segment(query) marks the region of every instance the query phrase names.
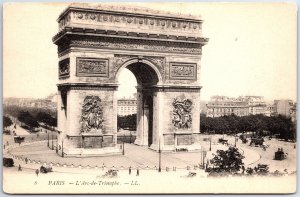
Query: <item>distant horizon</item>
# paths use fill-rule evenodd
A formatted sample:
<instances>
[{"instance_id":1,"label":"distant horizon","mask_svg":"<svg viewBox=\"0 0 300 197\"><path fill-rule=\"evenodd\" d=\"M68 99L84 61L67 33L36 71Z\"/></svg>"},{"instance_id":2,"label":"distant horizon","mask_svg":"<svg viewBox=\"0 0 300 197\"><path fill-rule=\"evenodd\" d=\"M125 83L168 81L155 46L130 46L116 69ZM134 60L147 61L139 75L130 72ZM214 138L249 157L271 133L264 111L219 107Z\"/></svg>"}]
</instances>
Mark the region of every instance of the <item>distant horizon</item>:
<instances>
[{"instance_id":1,"label":"distant horizon","mask_svg":"<svg viewBox=\"0 0 300 197\"><path fill-rule=\"evenodd\" d=\"M52 93L47 96L45 97L3 97L3 99L15 98L18 99L45 99L49 96L55 93ZM272 100L268 100L264 99L265 102L274 102L274 100L292 100L293 102L297 102L297 100L287 98L285 99L278 99L276 98ZM130 95L132 96L119 97L116 99L121 99L126 98L124 99L129 99L134 97L134 95ZM210 99L201 99L200 97L200 102L210 101ZM226 95L212 95L215 96L224 96L229 97ZM259 95L251 95L252 96L261 96ZM246 96L250 96L250 95L246 95ZM232 98L231 96L230 98ZM236 98L235 96L234 98Z\"/></svg>"}]
</instances>

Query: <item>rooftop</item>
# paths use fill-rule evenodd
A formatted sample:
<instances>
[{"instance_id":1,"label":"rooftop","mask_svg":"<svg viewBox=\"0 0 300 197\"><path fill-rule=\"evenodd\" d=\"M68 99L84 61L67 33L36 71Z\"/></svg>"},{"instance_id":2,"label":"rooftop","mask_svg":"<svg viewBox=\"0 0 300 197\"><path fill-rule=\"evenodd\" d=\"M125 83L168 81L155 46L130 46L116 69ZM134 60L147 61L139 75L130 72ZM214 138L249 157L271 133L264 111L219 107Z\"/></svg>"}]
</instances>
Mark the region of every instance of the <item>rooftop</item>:
<instances>
[{"instance_id":1,"label":"rooftop","mask_svg":"<svg viewBox=\"0 0 300 197\"><path fill-rule=\"evenodd\" d=\"M115 3L100 3L102 4L96 3L71 3L60 15L58 19L58 21L62 18L67 10L71 8L80 8L84 9L104 11L115 12L119 12L131 14L138 14L161 17L171 17L179 19L188 19L201 20L201 15L195 15L178 13L162 11L163 10L156 10L144 7L138 6L132 6L133 3L129 3L125 6L126 5L120 6L119 4Z\"/></svg>"}]
</instances>

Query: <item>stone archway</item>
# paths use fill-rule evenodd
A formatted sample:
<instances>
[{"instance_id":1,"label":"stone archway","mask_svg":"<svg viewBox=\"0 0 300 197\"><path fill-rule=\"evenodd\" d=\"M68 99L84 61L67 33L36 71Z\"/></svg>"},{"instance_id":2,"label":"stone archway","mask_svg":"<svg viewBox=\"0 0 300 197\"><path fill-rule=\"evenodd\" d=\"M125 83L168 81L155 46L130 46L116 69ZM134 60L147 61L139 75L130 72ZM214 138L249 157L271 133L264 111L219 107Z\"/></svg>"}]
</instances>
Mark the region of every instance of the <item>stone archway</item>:
<instances>
[{"instance_id":1,"label":"stone archway","mask_svg":"<svg viewBox=\"0 0 300 197\"><path fill-rule=\"evenodd\" d=\"M136 145L148 145L155 150L159 149L172 151L178 148L185 148L189 150L200 149L198 137L200 133L200 63L202 47L208 42L208 38L203 38L201 32L202 20L197 17L160 13L156 11L126 8L95 6L91 7L79 4L70 6L58 17L59 33L53 37L53 41L58 47L59 64L58 105L58 145L64 145L64 155L68 156L79 155L85 156L90 155L98 155L120 153L117 144L117 102L116 93L118 86L117 77L120 70L126 67L134 73L138 82L138 127L139 131Z\"/></svg>"},{"instance_id":2,"label":"stone archway","mask_svg":"<svg viewBox=\"0 0 300 197\"><path fill-rule=\"evenodd\" d=\"M140 58L134 58L124 62L120 67L116 74L116 78L118 78L118 75L122 69L126 68L130 70L134 75L137 81L137 126L136 131L137 129L137 134L135 144L145 146L151 147L153 140L158 134L157 132L153 133L154 124L157 124L157 122L153 120L153 114L155 109L153 108L154 94L153 86L160 84L162 80L161 73L153 63L146 59Z\"/></svg>"}]
</instances>

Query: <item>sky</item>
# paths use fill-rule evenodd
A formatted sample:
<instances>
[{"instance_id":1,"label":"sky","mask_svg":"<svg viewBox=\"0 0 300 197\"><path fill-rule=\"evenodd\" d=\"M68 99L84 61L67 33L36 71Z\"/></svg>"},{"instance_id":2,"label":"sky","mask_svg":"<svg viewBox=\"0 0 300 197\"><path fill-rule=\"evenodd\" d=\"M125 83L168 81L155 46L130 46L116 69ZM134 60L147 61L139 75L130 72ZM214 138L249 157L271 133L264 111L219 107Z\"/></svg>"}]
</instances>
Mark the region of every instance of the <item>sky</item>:
<instances>
[{"instance_id":1,"label":"sky","mask_svg":"<svg viewBox=\"0 0 300 197\"><path fill-rule=\"evenodd\" d=\"M173 12L186 14L201 15L204 21L202 26L203 36L209 38L208 44L203 47L202 55L200 80L203 87L201 91L201 100L207 100L214 95L223 95L233 97L248 95L264 96L266 100L283 99L291 99L296 100L297 92L296 88L297 82L297 36L296 5L284 3L179 3L155 3L149 4L135 3L135 5ZM58 75L58 64L57 47L52 42L52 38L58 31L57 16L69 5L65 3L33 3L22 3L18 4L4 4L3 19L3 97L25 97L42 98L57 91ZM119 76L119 88L118 97L130 96L135 90L136 81L134 75L128 70L124 69Z\"/></svg>"}]
</instances>

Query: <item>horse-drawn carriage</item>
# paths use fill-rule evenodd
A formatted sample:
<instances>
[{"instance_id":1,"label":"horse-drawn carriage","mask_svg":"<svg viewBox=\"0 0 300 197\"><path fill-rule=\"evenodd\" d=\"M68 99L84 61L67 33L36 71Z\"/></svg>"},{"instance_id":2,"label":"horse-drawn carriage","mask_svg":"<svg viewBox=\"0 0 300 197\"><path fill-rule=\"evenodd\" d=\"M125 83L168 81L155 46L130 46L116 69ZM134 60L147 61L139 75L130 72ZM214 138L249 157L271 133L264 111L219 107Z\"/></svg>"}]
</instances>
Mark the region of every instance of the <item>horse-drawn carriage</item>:
<instances>
[{"instance_id":1,"label":"horse-drawn carriage","mask_svg":"<svg viewBox=\"0 0 300 197\"><path fill-rule=\"evenodd\" d=\"M3 134L10 135L11 133L9 129L4 129L3 132Z\"/></svg>"},{"instance_id":2,"label":"horse-drawn carriage","mask_svg":"<svg viewBox=\"0 0 300 197\"><path fill-rule=\"evenodd\" d=\"M117 177L118 175L118 170L112 169L108 170L103 176L103 177L114 178L112 177Z\"/></svg>"},{"instance_id":3,"label":"horse-drawn carriage","mask_svg":"<svg viewBox=\"0 0 300 197\"><path fill-rule=\"evenodd\" d=\"M51 166L43 165L40 167L40 172L43 173L53 172L52 171L52 167Z\"/></svg>"},{"instance_id":4,"label":"horse-drawn carriage","mask_svg":"<svg viewBox=\"0 0 300 197\"><path fill-rule=\"evenodd\" d=\"M262 146L264 142L264 139L259 137L257 138L251 138L250 146L252 146L254 144L256 146Z\"/></svg>"},{"instance_id":5,"label":"horse-drawn carriage","mask_svg":"<svg viewBox=\"0 0 300 197\"><path fill-rule=\"evenodd\" d=\"M256 172L256 173L261 174L265 174L269 172L269 168L268 165L264 164L258 164L256 168L255 166L254 169Z\"/></svg>"},{"instance_id":6,"label":"horse-drawn carriage","mask_svg":"<svg viewBox=\"0 0 300 197\"><path fill-rule=\"evenodd\" d=\"M224 138L219 138L218 142L219 140L219 143L226 144L227 145L228 144L228 140L222 139Z\"/></svg>"},{"instance_id":7,"label":"horse-drawn carriage","mask_svg":"<svg viewBox=\"0 0 300 197\"><path fill-rule=\"evenodd\" d=\"M277 150L275 153L274 159L277 160L281 160L286 159L287 155L287 153L284 153L283 148L278 148L278 152Z\"/></svg>"},{"instance_id":8,"label":"horse-drawn carriage","mask_svg":"<svg viewBox=\"0 0 300 197\"><path fill-rule=\"evenodd\" d=\"M246 144L248 142L247 137L247 136L243 134L242 133L239 137L242 142L242 143Z\"/></svg>"},{"instance_id":9,"label":"horse-drawn carriage","mask_svg":"<svg viewBox=\"0 0 300 197\"><path fill-rule=\"evenodd\" d=\"M25 137L18 136L14 136L14 141L15 143L19 143L24 142Z\"/></svg>"}]
</instances>

